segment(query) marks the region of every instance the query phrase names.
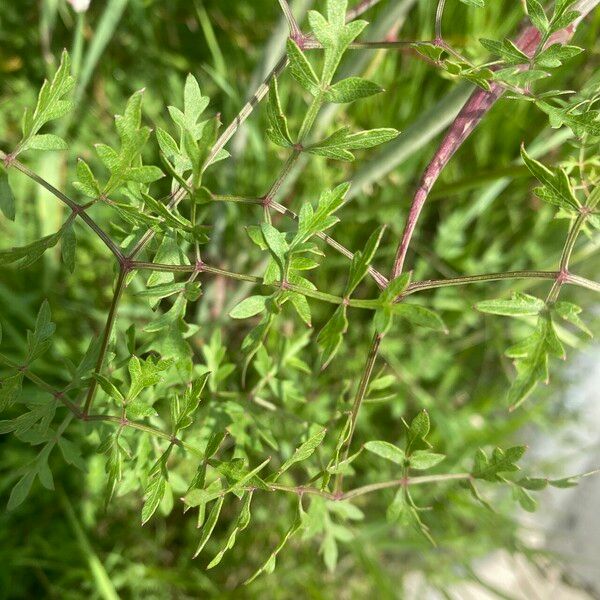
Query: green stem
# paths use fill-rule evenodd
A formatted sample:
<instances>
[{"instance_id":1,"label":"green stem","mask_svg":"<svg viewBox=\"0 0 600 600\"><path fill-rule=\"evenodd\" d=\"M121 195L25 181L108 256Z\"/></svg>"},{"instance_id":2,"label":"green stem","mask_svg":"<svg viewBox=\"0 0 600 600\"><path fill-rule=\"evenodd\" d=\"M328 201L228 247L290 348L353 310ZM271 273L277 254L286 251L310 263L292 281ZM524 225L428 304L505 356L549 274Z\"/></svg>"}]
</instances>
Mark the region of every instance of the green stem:
<instances>
[{"instance_id":1,"label":"green stem","mask_svg":"<svg viewBox=\"0 0 600 600\"><path fill-rule=\"evenodd\" d=\"M0 363L3 363L10 368L14 369L23 373L23 375L33 383L53 396L61 402L78 418L80 418L82 414L78 407L66 397L64 393L57 389L56 389L29 369L27 365L21 365L0 353Z\"/></svg>"},{"instance_id":2,"label":"green stem","mask_svg":"<svg viewBox=\"0 0 600 600\"><path fill-rule=\"evenodd\" d=\"M323 91L319 91L316 96L314 96L302 122L298 136L298 144L302 144L305 138L308 134L313 126L319 111L323 103Z\"/></svg>"},{"instance_id":3,"label":"green stem","mask_svg":"<svg viewBox=\"0 0 600 600\"><path fill-rule=\"evenodd\" d=\"M138 430L168 441L177 446L182 447L199 457L203 458L204 454L196 448L184 442L179 438L168 433L162 430L146 424L113 415L101 415L91 415L83 416L82 420L86 422L101 422L110 423L122 427L126 427Z\"/></svg>"},{"instance_id":4,"label":"green stem","mask_svg":"<svg viewBox=\"0 0 600 600\"><path fill-rule=\"evenodd\" d=\"M505 280L526 279L544 279L555 280L559 274L557 271L511 271L509 272L483 274L436 280L427 280L411 283L407 288L397 299L398 301L407 296L423 290L438 288L464 285L481 282Z\"/></svg>"},{"instance_id":5,"label":"green stem","mask_svg":"<svg viewBox=\"0 0 600 600\"><path fill-rule=\"evenodd\" d=\"M459 473L455 474L430 475L426 476L410 477L389 481L371 484L363 486L347 492L343 495L343 499L350 499L376 491L391 488L403 486L421 485L430 483L460 480L465 480L471 478L470 473Z\"/></svg>"},{"instance_id":6,"label":"green stem","mask_svg":"<svg viewBox=\"0 0 600 600\"><path fill-rule=\"evenodd\" d=\"M345 304L351 307L370 310L376 310L379 306L379 299L347 299L342 297L297 285L276 281L271 284L264 284L262 277L234 272L209 266L203 263L199 266L193 265L172 265L137 261L132 263L132 269L157 271L162 272L175 272L188 273L198 271L221 276L236 280L249 282L277 289L284 288L318 300L338 305ZM557 271L515 271L467 276L435 280L425 280L412 283L396 300L397 303L410 295L426 290L447 287L451 287L491 281L530 279L556 280L561 273ZM564 282L595 291L600 291L600 284L580 276L569 274Z\"/></svg>"},{"instance_id":7,"label":"green stem","mask_svg":"<svg viewBox=\"0 0 600 600\"><path fill-rule=\"evenodd\" d=\"M575 275L569 274L566 283L568 283L589 289L593 291L600 292L600 283L592 281L588 279Z\"/></svg>"},{"instance_id":8,"label":"green stem","mask_svg":"<svg viewBox=\"0 0 600 600\"><path fill-rule=\"evenodd\" d=\"M569 274L568 272L570 260L579 234L585 223L587 217L587 213L581 212L569 230L559 262L559 275L556 279L545 301L549 304L553 303L557 300L563 285L569 281Z\"/></svg>"},{"instance_id":9,"label":"green stem","mask_svg":"<svg viewBox=\"0 0 600 600\"><path fill-rule=\"evenodd\" d=\"M365 485L348 491L344 493L337 492L328 492L317 488L306 486L287 486L279 484L268 484L270 491L279 491L296 494L300 496L305 495L315 495L323 497L333 501L341 501L348 500L372 493L378 491L402 486L407 487L432 483L441 483L453 481L467 480L473 477L468 473L453 473L447 474L408 477ZM248 488L253 490L256 488Z\"/></svg>"},{"instance_id":10,"label":"green stem","mask_svg":"<svg viewBox=\"0 0 600 600\"><path fill-rule=\"evenodd\" d=\"M294 149L284 164L279 174L267 193L264 198L263 202L264 206L268 208L275 197L281 188L292 169L297 162L301 154L301 150L295 147Z\"/></svg>"},{"instance_id":11,"label":"green stem","mask_svg":"<svg viewBox=\"0 0 600 600\"><path fill-rule=\"evenodd\" d=\"M120 300L125 286L125 282L128 271L121 267L118 277L114 294L111 303L106 323L104 328L100 350L96 365L94 371L94 375L99 374L102 369L108 348L110 338L116 318L118 306ZM97 381L94 376L91 380L83 410L83 415L87 416L92 405L97 388Z\"/></svg>"},{"instance_id":12,"label":"green stem","mask_svg":"<svg viewBox=\"0 0 600 600\"><path fill-rule=\"evenodd\" d=\"M136 261L131 264L132 269L141 270L147 270L165 272L175 272L188 273L192 272L207 273L221 276L240 281L246 281L261 285L275 289L283 289L299 293L305 296L333 304L339 305L345 304L351 307L372 310L376 310L379 305L378 299L346 299L342 297L297 285L286 282L276 281L270 284L264 283L263 278L258 276L242 274L209 266L204 263L197 265L171 265Z\"/></svg>"},{"instance_id":13,"label":"green stem","mask_svg":"<svg viewBox=\"0 0 600 600\"><path fill-rule=\"evenodd\" d=\"M4 161L7 167L12 166L40 185L65 204L90 227L115 256L118 260L122 260L123 256L119 248L94 220L85 210L82 206L78 204L37 174L32 171L22 163L16 159L14 159L0 150L0 160Z\"/></svg>"},{"instance_id":14,"label":"green stem","mask_svg":"<svg viewBox=\"0 0 600 600\"><path fill-rule=\"evenodd\" d=\"M84 39L85 12L78 12L77 14L71 55L72 59L72 74L75 79L77 79L80 71L82 58Z\"/></svg>"},{"instance_id":15,"label":"green stem","mask_svg":"<svg viewBox=\"0 0 600 600\"><path fill-rule=\"evenodd\" d=\"M367 391L369 383L383 336L375 332L355 397L350 418L350 428L347 440L344 444L342 462L348 458L350 448L355 430L359 412ZM335 487L336 492L341 492L344 474L340 473L336 476Z\"/></svg>"},{"instance_id":16,"label":"green stem","mask_svg":"<svg viewBox=\"0 0 600 600\"><path fill-rule=\"evenodd\" d=\"M212 194L212 200L215 201L225 202L240 203L249 204L262 205L264 201L262 198L254 198L232 195Z\"/></svg>"}]
</instances>

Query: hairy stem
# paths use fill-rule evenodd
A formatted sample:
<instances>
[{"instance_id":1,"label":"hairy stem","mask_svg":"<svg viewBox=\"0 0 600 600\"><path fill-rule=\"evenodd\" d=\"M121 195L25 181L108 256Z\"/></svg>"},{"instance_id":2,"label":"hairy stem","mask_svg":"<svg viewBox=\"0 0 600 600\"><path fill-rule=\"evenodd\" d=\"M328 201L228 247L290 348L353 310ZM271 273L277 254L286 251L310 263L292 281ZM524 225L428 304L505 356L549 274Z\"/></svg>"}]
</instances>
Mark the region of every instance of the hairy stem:
<instances>
[{"instance_id":1,"label":"hairy stem","mask_svg":"<svg viewBox=\"0 0 600 600\"><path fill-rule=\"evenodd\" d=\"M453 278L433 280L427 280L411 283L407 288L397 299L397 301L407 296L418 292L424 290L445 287L458 286L481 282L505 280L528 279L546 279L555 280L560 273L556 271L535 271L513 271L497 273L483 274L464 276Z\"/></svg>"}]
</instances>

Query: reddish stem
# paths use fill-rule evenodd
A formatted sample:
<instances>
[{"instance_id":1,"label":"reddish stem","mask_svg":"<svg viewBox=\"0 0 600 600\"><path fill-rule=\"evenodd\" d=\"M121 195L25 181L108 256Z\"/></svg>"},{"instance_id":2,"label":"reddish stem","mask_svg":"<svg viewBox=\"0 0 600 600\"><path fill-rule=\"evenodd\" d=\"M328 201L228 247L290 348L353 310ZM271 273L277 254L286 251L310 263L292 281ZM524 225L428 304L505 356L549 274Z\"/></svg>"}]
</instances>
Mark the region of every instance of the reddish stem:
<instances>
[{"instance_id":1,"label":"reddish stem","mask_svg":"<svg viewBox=\"0 0 600 600\"><path fill-rule=\"evenodd\" d=\"M499 83L492 83L490 91L476 89L456 118L424 172L422 176L412 201L402 238L398 246L392 272L392 278L396 277L402 272L409 246L422 210L432 188L444 168L452 157L505 91L505 87ZM526 26L519 35L515 43L527 56L533 56L541 40L539 31L532 26ZM563 44L569 41L575 32L574 24L556 33L548 40L548 44L559 43ZM589 12L600 0L588 0L588 4L581 8Z\"/></svg>"}]
</instances>

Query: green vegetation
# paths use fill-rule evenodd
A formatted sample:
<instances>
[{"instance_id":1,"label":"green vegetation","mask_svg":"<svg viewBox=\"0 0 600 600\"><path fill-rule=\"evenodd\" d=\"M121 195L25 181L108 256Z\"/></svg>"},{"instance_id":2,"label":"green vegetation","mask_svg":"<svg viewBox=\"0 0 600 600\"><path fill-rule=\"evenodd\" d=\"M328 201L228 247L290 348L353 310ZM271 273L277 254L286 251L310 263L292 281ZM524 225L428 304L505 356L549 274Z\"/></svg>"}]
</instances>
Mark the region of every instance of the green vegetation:
<instances>
[{"instance_id":1,"label":"green vegetation","mask_svg":"<svg viewBox=\"0 0 600 600\"><path fill-rule=\"evenodd\" d=\"M1 423L0 587L11 598L363 597L402 597L403 576L416 571L442 593L458 580L481 582L472 571L473 562L500 548L538 560L544 553L519 537L520 511L537 509L536 493L548 486L571 487L585 474L563 473L560 454L552 464L535 465L523 458L532 424L550 432L572 417L561 403L559 360L584 346L597 328L592 310L598 290L600 78L593 68L600 25L599 0L559 0L547 7L538 2L374 0L185 1L115 0L100 2L46 1L0 7L0 399Z\"/></svg>"}]
</instances>

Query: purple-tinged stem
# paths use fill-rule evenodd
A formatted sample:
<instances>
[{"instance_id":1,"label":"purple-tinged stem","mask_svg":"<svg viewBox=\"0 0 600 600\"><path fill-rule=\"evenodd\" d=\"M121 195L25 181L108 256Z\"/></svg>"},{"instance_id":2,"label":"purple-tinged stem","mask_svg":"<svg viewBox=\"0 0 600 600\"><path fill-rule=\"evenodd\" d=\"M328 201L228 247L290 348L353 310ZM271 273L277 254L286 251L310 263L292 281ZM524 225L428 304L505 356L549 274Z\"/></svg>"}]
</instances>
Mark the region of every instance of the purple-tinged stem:
<instances>
[{"instance_id":1,"label":"purple-tinged stem","mask_svg":"<svg viewBox=\"0 0 600 600\"><path fill-rule=\"evenodd\" d=\"M396 277L402 272L409 246L422 210L432 188L444 168L452 157L504 92L504 87L498 83L492 83L490 91L479 89L474 92L456 118L422 176L413 199L403 234L397 250L392 272L392 278ZM574 33L577 25L581 19L599 4L600 0L581 0L573 8L581 13L575 23L551 36L547 44L558 43L565 43L570 40ZM539 31L532 26L526 26L517 39L515 43L526 55L533 56L541 38Z\"/></svg>"}]
</instances>

